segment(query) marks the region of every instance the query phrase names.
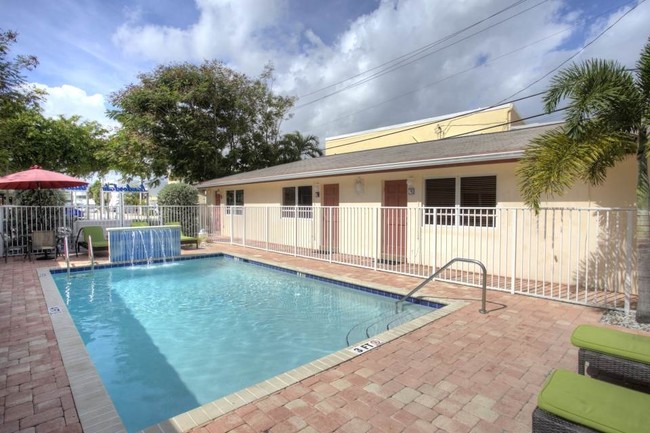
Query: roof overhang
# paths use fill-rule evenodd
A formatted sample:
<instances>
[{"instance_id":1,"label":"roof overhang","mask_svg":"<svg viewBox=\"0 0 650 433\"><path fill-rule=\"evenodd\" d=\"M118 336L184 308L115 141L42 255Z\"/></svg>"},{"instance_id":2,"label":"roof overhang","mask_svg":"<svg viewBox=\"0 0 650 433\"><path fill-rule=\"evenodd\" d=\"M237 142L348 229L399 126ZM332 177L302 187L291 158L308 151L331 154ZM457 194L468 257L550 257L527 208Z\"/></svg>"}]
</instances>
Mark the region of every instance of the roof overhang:
<instances>
[{"instance_id":1,"label":"roof overhang","mask_svg":"<svg viewBox=\"0 0 650 433\"><path fill-rule=\"evenodd\" d=\"M507 151L506 152L449 157L390 163L374 164L369 165L334 169L328 169L307 171L292 173L253 177L249 178L208 181L198 185L197 188L202 190L216 187L260 183L300 179L323 177L353 175L372 172L406 170L442 166L477 164L515 160L521 159L525 150Z\"/></svg>"}]
</instances>

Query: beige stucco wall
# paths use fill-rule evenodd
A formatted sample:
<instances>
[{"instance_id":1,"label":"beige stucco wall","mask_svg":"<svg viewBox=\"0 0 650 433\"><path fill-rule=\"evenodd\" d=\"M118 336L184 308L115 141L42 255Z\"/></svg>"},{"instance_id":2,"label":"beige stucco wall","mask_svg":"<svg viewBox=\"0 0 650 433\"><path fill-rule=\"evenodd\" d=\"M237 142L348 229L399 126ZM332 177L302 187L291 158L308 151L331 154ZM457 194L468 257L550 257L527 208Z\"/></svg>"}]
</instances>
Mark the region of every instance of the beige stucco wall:
<instances>
[{"instance_id":1,"label":"beige stucco wall","mask_svg":"<svg viewBox=\"0 0 650 433\"><path fill-rule=\"evenodd\" d=\"M325 145L325 155L331 155L392 146L441 139L482 129L479 133L488 133L506 131L510 129L508 122L521 120L511 103L496 108L476 113L450 117L446 119L442 118L440 120L430 119L339 136L326 138ZM494 127L483 129L491 125L495 125Z\"/></svg>"},{"instance_id":2,"label":"beige stucco wall","mask_svg":"<svg viewBox=\"0 0 650 433\"><path fill-rule=\"evenodd\" d=\"M290 186L312 186L330 184L339 184L339 192L340 206L381 206L383 194L383 182L389 180L410 179L415 187L415 194L408 197L409 207L418 207L423 205L424 197L424 186L426 179L435 178L496 175L497 179L497 207L517 207L524 206L519 190L516 174L517 162L422 169L418 170L376 173L342 176L220 187L222 198L222 204L225 204L225 190L244 189L245 205L282 206L282 188ZM606 182L602 185L594 186L579 182L562 196L547 197L542 202L542 207L634 207L635 200L636 167L634 157L630 157L608 171ZM214 204L214 193L218 188L212 188L206 192L208 204ZM363 193L358 193L355 188L355 183L358 178L363 184ZM313 196L313 206L320 206L320 197Z\"/></svg>"},{"instance_id":3,"label":"beige stucco wall","mask_svg":"<svg viewBox=\"0 0 650 433\"><path fill-rule=\"evenodd\" d=\"M246 212L242 215L222 213L220 233L254 246L286 245L289 253L305 254L320 250L324 246L322 216L327 209L320 207L321 197L316 197L315 191L330 183L339 184L340 198L338 252L351 256L380 258L382 237L381 207L384 180L410 179L415 187L415 194L408 196L408 208L406 240L406 254L409 263L441 266L454 257L469 257L484 261L491 275L512 276L528 279L541 279L582 286L598 286L611 283L605 280L626 271L621 264L629 250L609 247L628 243L625 233L630 221L624 213L609 214L598 212L598 208L628 208L634 206L636 173L634 158L630 158L609 171L606 183L597 187L579 183L563 196L545 200L541 206L551 208L537 216L525 207L518 190L515 162L455 167L434 168L410 171L377 173L268 183L220 188L223 198L227 189L244 189ZM429 178L459 176L479 176L497 175L497 211L494 227L445 226L423 223L424 181ZM282 216L282 187L310 185L314 187L312 218L289 218ZM358 192L355 186L356 179L362 179L363 191ZM214 189L206 194L211 203L214 198ZM609 269L608 277L598 277L605 269ZM611 266L616 266L618 271L612 275ZM517 258L511 255L516 248Z\"/></svg>"}]
</instances>

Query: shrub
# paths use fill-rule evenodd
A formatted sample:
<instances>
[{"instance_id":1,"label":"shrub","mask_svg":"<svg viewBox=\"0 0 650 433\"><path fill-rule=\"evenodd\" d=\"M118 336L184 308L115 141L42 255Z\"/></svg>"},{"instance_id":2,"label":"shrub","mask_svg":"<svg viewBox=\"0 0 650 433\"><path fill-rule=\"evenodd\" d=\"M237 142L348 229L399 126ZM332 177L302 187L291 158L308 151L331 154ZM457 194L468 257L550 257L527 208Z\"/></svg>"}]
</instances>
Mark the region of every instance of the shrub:
<instances>
[{"instance_id":1,"label":"shrub","mask_svg":"<svg viewBox=\"0 0 650 433\"><path fill-rule=\"evenodd\" d=\"M174 184L169 184L162 188L158 195L158 205L169 206L175 205L178 206L192 206L198 204L198 190L193 186L183 183L172 183Z\"/></svg>"}]
</instances>

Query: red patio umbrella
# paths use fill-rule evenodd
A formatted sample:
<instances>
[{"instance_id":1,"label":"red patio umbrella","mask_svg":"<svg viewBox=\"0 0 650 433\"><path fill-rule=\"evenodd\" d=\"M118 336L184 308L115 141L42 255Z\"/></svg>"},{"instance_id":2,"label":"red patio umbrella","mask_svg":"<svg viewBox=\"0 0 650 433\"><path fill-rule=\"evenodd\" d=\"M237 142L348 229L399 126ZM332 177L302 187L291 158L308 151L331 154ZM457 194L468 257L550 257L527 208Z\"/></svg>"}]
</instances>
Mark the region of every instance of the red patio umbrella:
<instances>
[{"instance_id":1,"label":"red patio umbrella","mask_svg":"<svg viewBox=\"0 0 650 433\"><path fill-rule=\"evenodd\" d=\"M10 174L0 178L0 189L7 190L53 189L64 188L84 185L88 185L88 182L60 173L42 169L39 165L34 165L27 170Z\"/></svg>"}]
</instances>

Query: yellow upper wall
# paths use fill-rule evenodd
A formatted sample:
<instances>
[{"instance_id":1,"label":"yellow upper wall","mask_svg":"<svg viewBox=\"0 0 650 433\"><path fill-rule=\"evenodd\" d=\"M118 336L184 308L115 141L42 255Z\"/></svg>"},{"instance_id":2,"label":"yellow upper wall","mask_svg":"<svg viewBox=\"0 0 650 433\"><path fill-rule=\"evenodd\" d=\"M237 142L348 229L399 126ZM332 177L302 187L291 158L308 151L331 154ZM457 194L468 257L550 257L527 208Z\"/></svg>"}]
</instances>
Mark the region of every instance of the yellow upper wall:
<instances>
[{"instance_id":1,"label":"yellow upper wall","mask_svg":"<svg viewBox=\"0 0 650 433\"><path fill-rule=\"evenodd\" d=\"M325 142L325 155L331 155L419 142L434 140L472 132L481 129L473 134L508 131L512 125L508 122L516 122L521 120L512 103L478 112L472 111L461 113L456 113L417 121L349 134L327 138Z\"/></svg>"}]
</instances>

